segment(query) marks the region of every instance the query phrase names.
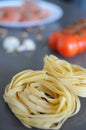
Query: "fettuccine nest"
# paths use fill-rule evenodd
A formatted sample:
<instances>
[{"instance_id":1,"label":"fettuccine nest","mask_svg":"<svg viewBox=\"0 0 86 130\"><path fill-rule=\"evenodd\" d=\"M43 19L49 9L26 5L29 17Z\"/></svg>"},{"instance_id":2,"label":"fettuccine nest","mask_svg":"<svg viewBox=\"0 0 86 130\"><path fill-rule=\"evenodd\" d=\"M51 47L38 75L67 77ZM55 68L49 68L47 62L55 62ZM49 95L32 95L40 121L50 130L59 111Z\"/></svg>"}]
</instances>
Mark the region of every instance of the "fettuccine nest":
<instances>
[{"instance_id":1,"label":"fettuccine nest","mask_svg":"<svg viewBox=\"0 0 86 130\"><path fill-rule=\"evenodd\" d=\"M43 70L38 71L28 70L23 71L15 75L12 79L10 83L6 87L4 97L5 102L7 102L12 111L15 115L25 126L30 128L33 126L41 129L59 129L66 120L70 117L74 115L79 112L80 108L80 101L78 97L79 96L86 97L86 70L77 65L73 65L63 60L61 60L56 57L52 55L48 56L45 56L44 61L44 66Z\"/></svg>"}]
</instances>

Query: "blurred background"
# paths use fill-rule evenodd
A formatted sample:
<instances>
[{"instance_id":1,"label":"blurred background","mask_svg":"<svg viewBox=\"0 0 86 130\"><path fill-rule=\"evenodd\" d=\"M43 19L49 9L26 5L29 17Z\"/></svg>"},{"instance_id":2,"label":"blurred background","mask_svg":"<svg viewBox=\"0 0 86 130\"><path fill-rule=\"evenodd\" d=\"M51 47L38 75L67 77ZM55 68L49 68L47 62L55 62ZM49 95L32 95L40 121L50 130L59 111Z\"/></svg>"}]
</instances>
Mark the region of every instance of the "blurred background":
<instances>
[{"instance_id":1,"label":"blurred background","mask_svg":"<svg viewBox=\"0 0 86 130\"><path fill-rule=\"evenodd\" d=\"M86 0L58 0L59 1L63 1L69 4L74 4L84 10L86 10ZM5 0L0 0L0 1L4 1ZM56 1L57 1L57 0L53 0ZM50 0L46 0L48 1ZM34 1L35 1L36 0L34 0Z\"/></svg>"},{"instance_id":2,"label":"blurred background","mask_svg":"<svg viewBox=\"0 0 86 130\"><path fill-rule=\"evenodd\" d=\"M81 8L81 9L86 10L86 0L60 0L66 2L70 4L74 4Z\"/></svg>"}]
</instances>

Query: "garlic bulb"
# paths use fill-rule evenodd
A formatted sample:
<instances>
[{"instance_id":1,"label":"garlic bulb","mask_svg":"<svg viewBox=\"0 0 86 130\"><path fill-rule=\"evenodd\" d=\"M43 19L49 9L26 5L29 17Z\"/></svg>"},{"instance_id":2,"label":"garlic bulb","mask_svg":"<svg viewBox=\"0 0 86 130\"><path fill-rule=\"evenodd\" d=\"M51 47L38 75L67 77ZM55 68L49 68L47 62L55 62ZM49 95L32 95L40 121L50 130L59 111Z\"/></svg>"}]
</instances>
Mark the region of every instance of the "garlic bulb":
<instances>
[{"instance_id":1,"label":"garlic bulb","mask_svg":"<svg viewBox=\"0 0 86 130\"><path fill-rule=\"evenodd\" d=\"M10 53L15 51L20 45L20 43L19 39L13 36L8 36L10 37L5 38L3 42L3 47L6 51Z\"/></svg>"}]
</instances>

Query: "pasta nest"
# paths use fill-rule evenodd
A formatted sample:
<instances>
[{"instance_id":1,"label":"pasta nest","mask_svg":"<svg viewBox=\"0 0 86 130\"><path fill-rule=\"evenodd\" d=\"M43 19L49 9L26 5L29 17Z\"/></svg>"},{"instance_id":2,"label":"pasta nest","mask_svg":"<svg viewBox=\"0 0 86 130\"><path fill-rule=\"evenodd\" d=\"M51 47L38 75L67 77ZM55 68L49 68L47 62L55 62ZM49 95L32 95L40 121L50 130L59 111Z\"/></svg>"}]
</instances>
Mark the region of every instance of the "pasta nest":
<instances>
[{"instance_id":1,"label":"pasta nest","mask_svg":"<svg viewBox=\"0 0 86 130\"><path fill-rule=\"evenodd\" d=\"M67 87L71 91L78 96L82 97L86 97L86 69L77 65L71 64L64 60L62 60L52 55L48 56L47 55L44 59L44 70L46 70L48 74L52 75L54 78L55 76L55 78L60 80L63 85L64 83L65 87Z\"/></svg>"},{"instance_id":2,"label":"pasta nest","mask_svg":"<svg viewBox=\"0 0 86 130\"><path fill-rule=\"evenodd\" d=\"M83 95L83 91L78 91L78 89L73 90L76 86L76 88L80 88L82 87L78 84L80 83L84 85L85 83L84 73L85 73L84 69L79 67L80 66L71 65L68 63L64 61L60 60L54 56L50 55L52 56L46 56L44 59L44 66L43 70L38 71L30 70L26 70L19 73L14 76L11 81L6 87L5 89L4 98L5 102L7 102L12 111L19 120L27 127L31 128L32 126L35 127L42 129L57 129L61 128L62 124L70 117L74 115L79 112L80 108L80 101L77 95ZM81 78L80 79L79 74L81 74ZM86 95L84 92L84 96Z\"/></svg>"}]
</instances>

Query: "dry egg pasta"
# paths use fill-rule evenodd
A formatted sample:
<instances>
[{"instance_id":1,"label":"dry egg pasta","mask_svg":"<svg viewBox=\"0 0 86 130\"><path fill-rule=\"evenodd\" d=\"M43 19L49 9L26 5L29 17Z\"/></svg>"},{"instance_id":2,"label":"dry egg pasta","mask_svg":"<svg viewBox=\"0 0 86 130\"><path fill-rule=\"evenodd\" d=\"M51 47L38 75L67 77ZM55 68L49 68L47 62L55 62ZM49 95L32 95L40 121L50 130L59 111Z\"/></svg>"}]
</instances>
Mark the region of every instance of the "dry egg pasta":
<instances>
[{"instance_id":1,"label":"dry egg pasta","mask_svg":"<svg viewBox=\"0 0 86 130\"><path fill-rule=\"evenodd\" d=\"M63 123L70 117L78 113L80 109L81 106L79 98L77 95L84 97L86 96L86 92L85 87L86 89L86 83L85 79L86 71L85 69L79 66L75 65L73 65L63 60L61 60L56 57L52 55L48 56L45 56L44 61L44 65L43 70L38 71L30 70L26 70L19 73L14 76L9 84L6 86L4 95L4 99L6 103L8 103L9 106L12 111L15 115L25 126L30 128L32 127L36 127L42 129L56 129L56 130L60 129ZM81 90L82 87L82 92Z\"/></svg>"}]
</instances>

